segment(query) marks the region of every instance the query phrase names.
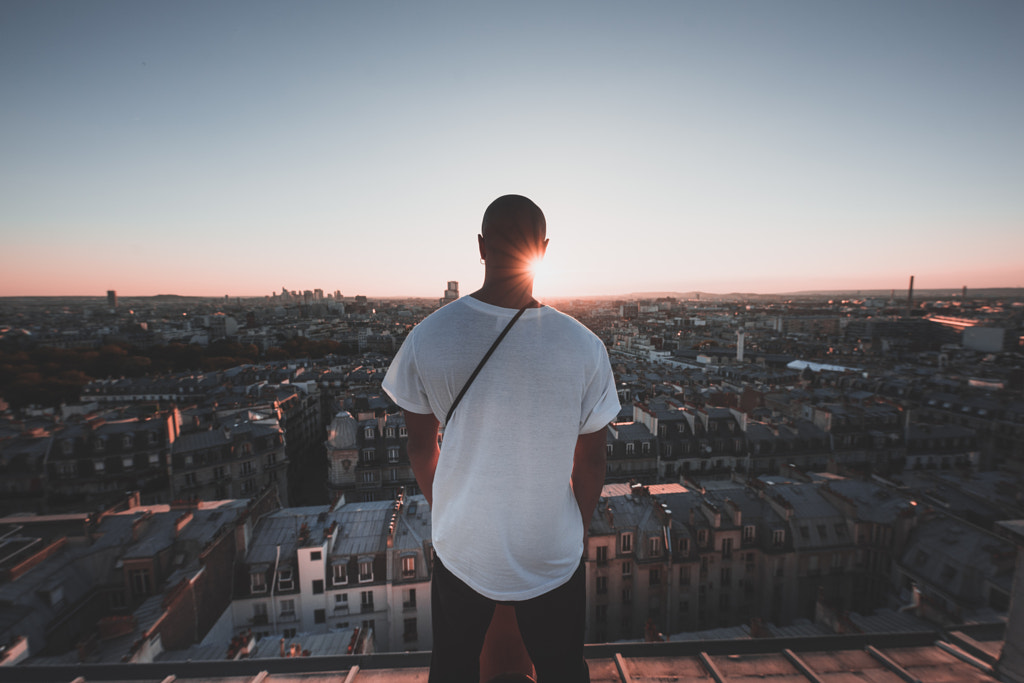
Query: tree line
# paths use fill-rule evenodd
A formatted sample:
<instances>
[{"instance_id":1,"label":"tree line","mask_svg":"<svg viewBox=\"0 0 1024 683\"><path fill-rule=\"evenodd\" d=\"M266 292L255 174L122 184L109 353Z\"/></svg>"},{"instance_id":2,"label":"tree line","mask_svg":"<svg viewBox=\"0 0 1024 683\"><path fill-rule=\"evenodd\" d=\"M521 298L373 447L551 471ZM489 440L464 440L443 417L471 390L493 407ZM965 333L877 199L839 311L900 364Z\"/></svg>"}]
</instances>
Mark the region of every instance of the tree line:
<instances>
[{"instance_id":1,"label":"tree line","mask_svg":"<svg viewBox=\"0 0 1024 683\"><path fill-rule=\"evenodd\" d=\"M31 405L53 407L78 401L83 387L89 382L97 379L146 376L186 372L210 372L247 364L301 358L321 358L332 354L343 355L356 352L352 344L294 337L262 353L256 345L220 340L207 345L174 343L143 348L124 343L109 343L94 349L63 349L48 347L37 347L29 349L0 348L0 396L16 411Z\"/></svg>"}]
</instances>

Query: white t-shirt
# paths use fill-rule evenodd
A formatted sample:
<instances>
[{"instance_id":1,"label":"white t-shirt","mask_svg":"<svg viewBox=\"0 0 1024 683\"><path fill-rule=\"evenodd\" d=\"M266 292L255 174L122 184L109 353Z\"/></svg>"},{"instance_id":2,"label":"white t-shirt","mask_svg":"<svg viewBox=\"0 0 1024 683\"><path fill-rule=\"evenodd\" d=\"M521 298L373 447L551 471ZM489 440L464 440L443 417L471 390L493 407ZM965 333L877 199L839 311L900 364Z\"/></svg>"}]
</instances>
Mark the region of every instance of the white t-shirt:
<instances>
[{"instance_id":1,"label":"white t-shirt","mask_svg":"<svg viewBox=\"0 0 1024 683\"><path fill-rule=\"evenodd\" d=\"M432 535L434 550L451 572L480 594L495 600L519 601L539 596L567 582L578 566L583 552L583 524L570 484L577 436L603 429L620 411L608 355L601 340L574 319L549 307L527 309L492 355L463 398L445 430L433 486ZM451 404L487 350L516 312L466 296L434 312L411 331L385 376L383 388L401 408L414 413L433 413L442 422Z\"/></svg>"}]
</instances>

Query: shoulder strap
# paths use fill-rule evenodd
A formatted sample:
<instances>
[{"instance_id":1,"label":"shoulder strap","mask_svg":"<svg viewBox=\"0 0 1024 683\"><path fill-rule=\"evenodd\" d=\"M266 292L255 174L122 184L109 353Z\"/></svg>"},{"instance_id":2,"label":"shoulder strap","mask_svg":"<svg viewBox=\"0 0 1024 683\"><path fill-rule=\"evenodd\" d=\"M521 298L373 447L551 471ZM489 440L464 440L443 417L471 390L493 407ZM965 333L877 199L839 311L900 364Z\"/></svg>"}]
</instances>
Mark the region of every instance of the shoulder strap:
<instances>
[{"instance_id":1,"label":"shoulder strap","mask_svg":"<svg viewBox=\"0 0 1024 683\"><path fill-rule=\"evenodd\" d=\"M527 304L516 313L493 343L481 360L453 402L447 414L445 421L445 425L449 424L456 408L468 389L475 379L487 361L515 323L531 304Z\"/></svg>"}]
</instances>

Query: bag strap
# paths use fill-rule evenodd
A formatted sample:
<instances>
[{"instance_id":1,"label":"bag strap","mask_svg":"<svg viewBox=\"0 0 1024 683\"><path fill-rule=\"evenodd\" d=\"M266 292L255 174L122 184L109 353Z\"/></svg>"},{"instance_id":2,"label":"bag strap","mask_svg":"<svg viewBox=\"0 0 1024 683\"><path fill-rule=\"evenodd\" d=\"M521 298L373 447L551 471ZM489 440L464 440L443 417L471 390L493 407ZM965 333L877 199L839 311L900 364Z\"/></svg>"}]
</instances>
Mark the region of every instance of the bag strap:
<instances>
[{"instance_id":1,"label":"bag strap","mask_svg":"<svg viewBox=\"0 0 1024 683\"><path fill-rule=\"evenodd\" d=\"M455 410L468 389L494 351L510 330L514 324L532 304L532 302L523 307L516 313L493 343L481 360L453 402L447 414L445 421L445 425L449 424Z\"/></svg>"}]
</instances>

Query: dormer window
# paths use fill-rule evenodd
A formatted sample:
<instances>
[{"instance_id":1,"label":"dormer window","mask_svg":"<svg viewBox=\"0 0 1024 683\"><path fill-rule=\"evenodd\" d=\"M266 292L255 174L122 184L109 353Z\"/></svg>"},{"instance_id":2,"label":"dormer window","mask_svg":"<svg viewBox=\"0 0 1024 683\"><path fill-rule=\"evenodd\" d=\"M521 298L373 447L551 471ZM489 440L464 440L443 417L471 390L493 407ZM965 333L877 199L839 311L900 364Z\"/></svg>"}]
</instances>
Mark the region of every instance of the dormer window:
<instances>
[{"instance_id":1,"label":"dormer window","mask_svg":"<svg viewBox=\"0 0 1024 683\"><path fill-rule=\"evenodd\" d=\"M404 425L399 428L399 434L400 438L406 438L408 435L407 429Z\"/></svg>"},{"instance_id":2,"label":"dormer window","mask_svg":"<svg viewBox=\"0 0 1024 683\"><path fill-rule=\"evenodd\" d=\"M283 591L290 590L294 587L293 574L291 568L285 568L278 571L278 589Z\"/></svg>"},{"instance_id":3,"label":"dormer window","mask_svg":"<svg viewBox=\"0 0 1024 683\"><path fill-rule=\"evenodd\" d=\"M394 438L395 436L395 428L393 427L388 427L386 430L386 437L389 438Z\"/></svg>"},{"instance_id":4,"label":"dormer window","mask_svg":"<svg viewBox=\"0 0 1024 683\"><path fill-rule=\"evenodd\" d=\"M388 463L397 463L399 460L399 448L388 448Z\"/></svg>"},{"instance_id":5,"label":"dormer window","mask_svg":"<svg viewBox=\"0 0 1024 683\"><path fill-rule=\"evenodd\" d=\"M707 529L698 529L697 540L699 545L702 546L706 545L707 541L708 535Z\"/></svg>"},{"instance_id":6,"label":"dormer window","mask_svg":"<svg viewBox=\"0 0 1024 683\"><path fill-rule=\"evenodd\" d=\"M102 452L105 447L105 440L101 438L96 438L93 443L94 451L97 452Z\"/></svg>"},{"instance_id":7,"label":"dormer window","mask_svg":"<svg viewBox=\"0 0 1024 683\"><path fill-rule=\"evenodd\" d=\"M631 456L634 452L634 443L632 442L627 442L626 445L626 454Z\"/></svg>"},{"instance_id":8,"label":"dormer window","mask_svg":"<svg viewBox=\"0 0 1024 683\"><path fill-rule=\"evenodd\" d=\"M660 556L661 552L661 538L656 536L649 538L649 550L650 556L655 557Z\"/></svg>"},{"instance_id":9,"label":"dormer window","mask_svg":"<svg viewBox=\"0 0 1024 683\"><path fill-rule=\"evenodd\" d=\"M375 439L375 430L373 426L369 426L364 429L364 438L369 439Z\"/></svg>"},{"instance_id":10,"label":"dormer window","mask_svg":"<svg viewBox=\"0 0 1024 683\"><path fill-rule=\"evenodd\" d=\"M650 450L650 442L646 441L641 442L641 450L642 454L648 454Z\"/></svg>"},{"instance_id":11,"label":"dormer window","mask_svg":"<svg viewBox=\"0 0 1024 683\"><path fill-rule=\"evenodd\" d=\"M359 582L362 583L373 581L373 564L371 560L361 560L359 563Z\"/></svg>"},{"instance_id":12,"label":"dormer window","mask_svg":"<svg viewBox=\"0 0 1024 683\"><path fill-rule=\"evenodd\" d=\"M332 582L335 586L348 584L347 569L347 564L335 564L333 567L333 575Z\"/></svg>"},{"instance_id":13,"label":"dormer window","mask_svg":"<svg viewBox=\"0 0 1024 683\"><path fill-rule=\"evenodd\" d=\"M743 529L743 543L750 543L754 542L755 538L756 527L753 525L746 525Z\"/></svg>"},{"instance_id":14,"label":"dormer window","mask_svg":"<svg viewBox=\"0 0 1024 683\"><path fill-rule=\"evenodd\" d=\"M782 546L785 541L785 529L777 529L773 531L773 546Z\"/></svg>"},{"instance_id":15,"label":"dormer window","mask_svg":"<svg viewBox=\"0 0 1024 683\"><path fill-rule=\"evenodd\" d=\"M130 434L125 434L122 438L122 448L131 448L133 444L133 436Z\"/></svg>"},{"instance_id":16,"label":"dormer window","mask_svg":"<svg viewBox=\"0 0 1024 683\"><path fill-rule=\"evenodd\" d=\"M613 455L613 444L609 443L607 444L606 445L606 456L610 457L611 456Z\"/></svg>"},{"instance_id":17,"label":"dormer window","mask_svg":"<svg viewBox=\"0 0 1024 683\"><path fill-rule=\"evenodd\" d=\"M250 574L250 589L253 594L265 593L267 589L266 580L266 575L262 572L254 572Z\"/></svg>"}]
</instances>

